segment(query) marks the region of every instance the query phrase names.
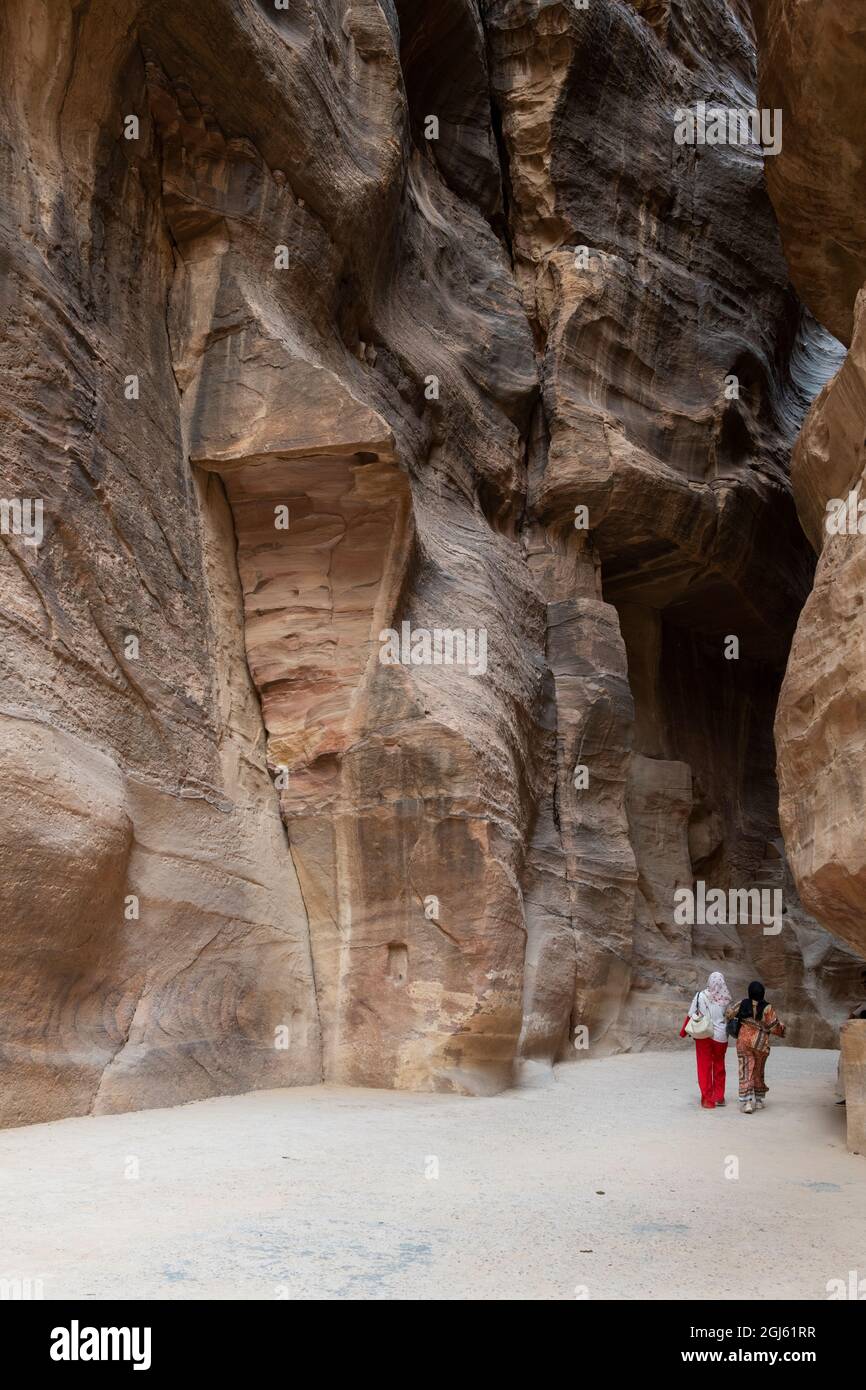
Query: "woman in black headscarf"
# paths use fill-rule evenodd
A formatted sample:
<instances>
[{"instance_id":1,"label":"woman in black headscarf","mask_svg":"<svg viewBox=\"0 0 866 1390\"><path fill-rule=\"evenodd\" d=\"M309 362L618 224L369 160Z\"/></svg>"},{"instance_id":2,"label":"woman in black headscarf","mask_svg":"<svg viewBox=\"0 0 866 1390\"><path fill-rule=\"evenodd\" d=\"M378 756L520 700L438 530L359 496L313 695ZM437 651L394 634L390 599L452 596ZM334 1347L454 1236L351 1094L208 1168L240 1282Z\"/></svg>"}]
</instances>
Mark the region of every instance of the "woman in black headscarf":
<instances>
[{"instance_id":1,"label":"woman in black headscarf","mask_svg":"<svg viewBox=\"0 0 866 1390\"><path fill-rule=\"evenodd\" d=\"M763 1109L768 1088L764 1078L764 1072L772 1035L784 1037L786 1027L779 1019L773 1007L765 998L765 987L760 981L753 981L748 988L748 996L737 1005L732 1005L726 1012L731 1031L736 1038L739 1073L739 1099L742 1111L750 1115L756 1108Z\"/></svg>"}]
</instances>

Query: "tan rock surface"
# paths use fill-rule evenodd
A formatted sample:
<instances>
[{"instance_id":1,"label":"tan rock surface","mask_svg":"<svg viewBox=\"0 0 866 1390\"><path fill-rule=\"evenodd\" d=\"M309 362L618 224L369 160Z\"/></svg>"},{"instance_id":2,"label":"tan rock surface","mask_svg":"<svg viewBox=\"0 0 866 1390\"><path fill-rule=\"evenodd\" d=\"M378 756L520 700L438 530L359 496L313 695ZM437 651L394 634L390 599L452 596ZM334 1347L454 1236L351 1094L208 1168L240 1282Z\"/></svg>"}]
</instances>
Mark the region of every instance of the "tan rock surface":
<instances>
[{"instance_id":1,"label":"tan rock surface","mask_svg":"<svg viewBox=\"0 0 866 1390\"><path fill-rule=\"evenodd\" d=\"M866 44L866 13L859 0L751 0L758 34L761 103L783 111L783 133L781 154L767 161L767 178L794 284L814 315L844 344L851 343L854 299L866 278L866 208L862 194L866 162L864 143Z\"/></svg>"},{"instance_id":2,"label":"tan rock surface","mask_svg":"<svg viewBox=\"0 0 866 1390\"><path fill-rule=\"evenodd\" d=\"M799 518L818 556L814 585L800 617L781 693L776 721L781 823L803 905L817 920L862 954L866 948L866 855L863 832L866 815L866 748L862 731L866 704L866 629L863 614L865 536L858 533L858 502L863 493L866 423L866 237L861 181L866 159L862 75L866 46L866 18L855 0L794 5L787 0L758 0L755 7L760 47L761 101L785 108L782 154L768 162L768 180L795 286L826 327L851 347L838 372L817 395L794 449L791 469Z\"/></svg>"},{"instance_id":3,"label":"tan rock surface","mask_svg":"<svg viewBox=\"0 0 866 1390\"><path fill-rule=\"evenodd\" d=\"M864 439L866 432L866 292L858 297L853 344L837 376L819 395L805 423L794 452L793 475L804 525L820 552L814 586L801 615L793 643L776 719L782 825L804 906L822 923L858 951L866 950L866 850L863 831L866 808L866 532L859 534L857 506L863 491ZM835 527L839 507L826 507L832 498L844 503L840 534L828 534L828 522ZM851 511L847 499L854 493Z\"/></svg>"},{"instance_id":4,"label":"tan rock surface","mask_svg":"<svg viewBox=\"0 0 866 1390\"><path fill-rule=\"evenodd\" d=\"M8 324L0 367L4 415L2 494L44 499L45 539L37 548L4 534L2 547L4 788L0 857L4 902L0 955L4 996L0 1116L7 1123L173 1102L263 1085L313 1082L321 1077L319 1033L306 916L268 773L260 712L245 664L231 518L217 480L194 476L187 462L165 322L174 258L159 201L158 160L148 116L133 5L98 3L87 11L12 3L3 10L5 301ZM126 113L140 116L139 140L121 136ZM128 375L138 376L139 398L125 399ZM274 1047L277 1028L285 1029L288 1047Z\"/></svg>"},{"instance_id":5,"label":"tan rock surface","mask_svg":"<svg viewBox=\"0 0 866 1390\"><path fill-rule=\"evenodd\" d=\"M857 1019L845 1022L840 1030L842 1081L845 1098L845 1109L847 1129L847 1147L853 1152L866 1155L866 1021Z\"/></svg>"}]
</instances>

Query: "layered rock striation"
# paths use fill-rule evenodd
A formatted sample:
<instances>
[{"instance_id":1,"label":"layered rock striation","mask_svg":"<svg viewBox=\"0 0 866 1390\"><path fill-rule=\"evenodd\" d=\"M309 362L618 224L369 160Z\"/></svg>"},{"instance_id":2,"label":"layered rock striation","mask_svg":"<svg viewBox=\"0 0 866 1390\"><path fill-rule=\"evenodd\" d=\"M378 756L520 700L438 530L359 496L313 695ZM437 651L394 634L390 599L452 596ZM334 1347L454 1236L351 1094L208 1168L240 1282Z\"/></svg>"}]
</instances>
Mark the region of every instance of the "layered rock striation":
<instances>
[{"instance_id":1,"label":"layered rock striation","mask_svg":"<svg viewBox=\"0 0 866 1390\"><path fill-rule=\"evenodd\" d=\"M862 954L866 948L866 854L862 827L866 810L866 747L863 730L866 701L866 618L864 612L866 381L866 250L862 182L866 145L862 121L866 17L854 0L796 5L784 0L763 0L754 7L760 46L761 101L784 105L786 126L782 150L768 179L795 285L818 319L849 349L836 375L822 387L808 415L794 449L791 472L800 521L818 557L814 585L799 620L781 693L776 724L781 817L792 866L804 905L822 924Z\"/></svg>"}]
</instances>

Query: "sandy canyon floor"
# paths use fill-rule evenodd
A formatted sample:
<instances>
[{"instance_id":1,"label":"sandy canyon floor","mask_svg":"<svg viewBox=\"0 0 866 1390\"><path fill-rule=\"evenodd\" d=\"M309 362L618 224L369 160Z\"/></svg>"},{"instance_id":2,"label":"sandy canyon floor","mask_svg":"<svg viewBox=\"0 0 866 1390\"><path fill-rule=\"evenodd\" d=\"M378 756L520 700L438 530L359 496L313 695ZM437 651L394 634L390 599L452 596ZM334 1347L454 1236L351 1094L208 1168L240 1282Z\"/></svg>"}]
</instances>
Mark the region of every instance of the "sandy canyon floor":
<instances>
[{"instance_id":1,"label":"sandy canyon floor","mask_svg":"<svg viewBox=\"0 0 866 1390\"><path fill-rule=\"evenodd\" d=\"M287 1089L212 1100L172 1109L57 1122L0 1133L0 1277L42 1279L45 1298L295 1299L555 1299L707 1297L827 1298L827 1280L866 1274L866 1159L845 1151L844 1111L834 1106L835 1053L778 1047L767 1066L771 1090L765 1113L739 1115L729 1052L728 1107L711 1113L699 1109L690 1050L621 1056L560 1066L550 1084L485 1100L327 1087ZM692 1275L712 1250L713 1285L697 1288ZM764 1248L763 1270L741 1258L746 1245Z\"/></svg>"}]
</instances>

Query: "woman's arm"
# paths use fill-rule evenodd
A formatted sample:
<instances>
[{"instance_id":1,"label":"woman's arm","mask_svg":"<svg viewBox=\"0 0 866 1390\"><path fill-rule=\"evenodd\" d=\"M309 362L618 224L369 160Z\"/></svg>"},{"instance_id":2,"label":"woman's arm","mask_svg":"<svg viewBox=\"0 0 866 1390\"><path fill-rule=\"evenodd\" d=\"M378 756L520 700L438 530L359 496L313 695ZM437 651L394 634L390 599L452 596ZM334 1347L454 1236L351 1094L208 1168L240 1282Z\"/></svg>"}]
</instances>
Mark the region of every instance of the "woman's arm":
<instances>
[{"instance_id":1,"label":"woman's arm","mask_svg":"<svg viewBox=\"0 0 866 1390\"><path fill-rule=\"evenodd\" d=\"M686 1025L691 1018L694 1017L697 1010L698 992L694 997L688 1012L683 1022L680 1032L680 1037L686 1037Z\"/></svg>"}]
</instances>

